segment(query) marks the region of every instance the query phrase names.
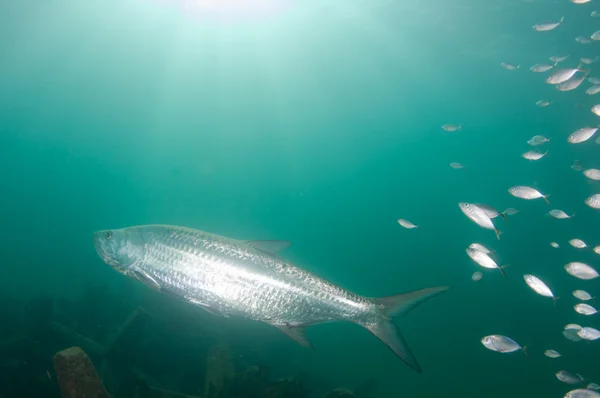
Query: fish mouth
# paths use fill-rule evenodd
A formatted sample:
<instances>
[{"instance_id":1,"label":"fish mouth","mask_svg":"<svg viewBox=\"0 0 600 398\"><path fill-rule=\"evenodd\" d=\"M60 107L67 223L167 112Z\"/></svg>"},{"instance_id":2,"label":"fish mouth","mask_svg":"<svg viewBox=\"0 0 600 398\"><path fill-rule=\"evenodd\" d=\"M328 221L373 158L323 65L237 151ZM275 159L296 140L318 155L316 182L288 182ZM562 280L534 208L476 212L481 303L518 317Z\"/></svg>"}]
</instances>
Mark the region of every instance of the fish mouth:
<instances>
[{"instance_id":1,"label":"fish mouth","mask_svg":"<svg viewBox=\"0 0 600 398\"><path fill-rule=\"evenodd\" d=\"M103 240L103 231L97 231L93 233L94 239L94 245L97 253L102 260L107 264L114 268L118 265L112 258L110 254L110 250L107 247Z\"/></svg>"}]
</instances>

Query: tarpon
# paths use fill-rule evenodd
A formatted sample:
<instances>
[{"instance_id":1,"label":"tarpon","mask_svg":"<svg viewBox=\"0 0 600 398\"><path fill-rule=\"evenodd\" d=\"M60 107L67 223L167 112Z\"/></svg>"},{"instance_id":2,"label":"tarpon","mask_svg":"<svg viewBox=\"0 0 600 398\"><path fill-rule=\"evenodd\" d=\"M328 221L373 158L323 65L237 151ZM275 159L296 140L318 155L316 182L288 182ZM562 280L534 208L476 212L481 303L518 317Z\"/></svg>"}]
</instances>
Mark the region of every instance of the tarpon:
<instances>
[{"instance_id":1,"label":"tarpon","mask_svg":"<svg viewBox=\"0 0 600 398\"><path fill-rule=\"evenodd\" d=\"M95 247L102 260L120 273L144 283L152 288L222 316L239 316L271 324L302 345L312 347L305 334L305 326L331 321L348 321L361 325L375 335L409 366L418 372L422 370L392 319L407 312L421 303L449 289L445 286L428 288L382 298L368 298L354 294L313 274L299 268L280 257L278 253L290 244L286 241L254 241L238 240L184 227L161 225L146 225L94 232Z\"/></svg>"}]
</instances>

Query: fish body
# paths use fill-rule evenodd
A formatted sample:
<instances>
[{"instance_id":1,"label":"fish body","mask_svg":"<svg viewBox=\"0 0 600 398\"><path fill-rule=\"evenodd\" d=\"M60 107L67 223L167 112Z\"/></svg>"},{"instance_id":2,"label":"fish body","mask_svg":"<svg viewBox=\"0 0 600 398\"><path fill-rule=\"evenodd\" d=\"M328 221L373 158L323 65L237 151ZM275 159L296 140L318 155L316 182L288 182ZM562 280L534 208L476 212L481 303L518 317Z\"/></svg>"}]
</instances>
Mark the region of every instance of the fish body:
<instances>
[{"instance_id":1,"label":"fish body","mask_svg":"<svg viewBox=\"0 0 600 398\"><path fill-rule=\"evenodd\" d=\"M572 78L580 69L578 68L562 68L558 69L548 76L545 81L549 84L554 84L554 85L563 83Z\"/></svg>"},{"instance_id":2,"label":"fish body","mask_svg":"<svg viewBox=\"0 0 600 398\"><path fill-rule=\"evenodd\" d=\"M533 72L538 73L542 73L547 71L555 67L555 65L543 64L536 64L532 66L531 65L530 70Z\"/></svg>"},{"instance_id":3,"label":"fish body","mask_svg":"<svg viewBox=\"0 0 600 398\"><path fill-rule=\"evenodd\" d=\"M587 247L587 244L583 241L581 239L575 238L570 240L569 239L569 244L573 247L578 249L582 249Z\"/></svg>"},{"instance_id":4,"label":"fish body","mask_svg":"<svg viewBox=\"0 0 600 398\"><path fill-rule=\"evenodd\" d=\"M505 62L501 62L500 66L501 65L504 68L508 70L515 70L519 68L520 66L521 65L517 65Z\"/></svg>"},{"instance_id":5,"label":"fish body","mask_svg":"<svg viewBox=\"0 0 600 398\"><path fill-rule=\"evenodd\" d=\"M526 283L533 291L542 296L547 297L551 297L554 301L556 305L556 299L554 295L548 286L542 281L538 278L534 276L529 274L525 274L524 279Z\"/></svg>"},{"instance_id":6,"label":"fish body","mask_svg":"<svg viewBox=\"0 0 600 398\"><path fill-rule=\"evenodd\" d=\"M570 324L566 325L563 331L563 335L569 340L574 342L578 342L584 340L578 335L579 329L580 331L582 327L579 325L573 324Z\"/></svg>"},{"instance_id":7,"label":"fish body","mask_svg":"<svg viewBox=\"0 0 600 398\"><path fill-rule=\"evenodd\" d=\"M600 181L600 169L588 169L584 171L583 172L584 176L585 176L589 179L597 181Z\"/></svg>"},{"instance_id":8,"label":"fish body","mask_svg":"<svg viewBox=\"0 0 600 398\"><path fill-rule=\"evenodd\" d=\"M584 381L582 376L578 374L574 374L570 372L563 370L559 370L556 374L557 379L567 384L581 384L585 385Z\"/></svg>"},{"instance_id":9,"label":"fish body","mask_svg":"<svg viewBox=\"0 0 600 398\"><path fill-rule=\"evenodd\" d=\"M544 353L544 355L550 358L557 358L561 356L561 354L555 350L546 350Z\"/></svg>"},{"instance_id":10,"label":"fish body","mask_svg":"<svg viewBox=\"0 0 600 398\"><path fill-rule=\"evenodd\" d=\"M566 393L564 397L565 398L600 398L600 393L597 392L592 389L586 388L581 388L583 389L578 389L572 390Z\"/></svg>"},{"instance_id":11,"label":"fish body","mask_svg":"<svg viewBox=\"0 0 600 398\"><path fill-rule=\"evenodd\" d=\"M517 342L510 338L505 336L499 335L489 335L481 339L481 343L487 348L493 351L503 353L507 353L522 350L526 352Z\"/></svg>"},{"instance_id":12,"label":"fish body","mask_svg":"<svg viewBox=\"0 0 600 398\"><path fill-rule=\"evenodd\" d=\"M400 220L397 220L399 224L400 225L405 228L408 229L413 229L418 228L418 226L407 220L403 219L398 219Z\"/></svg>"},{"instance_id":13,"label":"fish body","mask_svg":"<svg viewBox=\"0 0 600 398\"><path fill-rule=\"evenodd\" d=\"M448 132L454 132L459 130L462 129L462 125L448 124L446 124L442 126L442 129Z\"/></svg>"},{"instance_id":14,"label":"fish body","mask_svg":"<svg viewBox=\"0 0 600 398\"><path fill-rule=\"evenodd\" d=\"M588 304L583 303L579 303L574 306L575 311L580 314L585 315L593 315L597 313L597 311L595 308Z\"/></svg>"},{"instance_id":15,"label":"fish body","mask_svg":"<svg viewBox=\"0 0 600 398\"><path fill-rule=\"evenodd\" d=\"M384 298L367 298L352 293L296 266L276 254L290 243L283 241L246 241L233 239L198 230L168 225L144 225L112 230L94 232L94 244L101 259L119 272L172 297L222 316L239 316L273 325L302 345L311 346L304 332L305 326L330 321L348 321L361 325L373 333L414 370L422 371L391 318L406 312L416 305L447 290L449 287L436 287Z\"/></svg>"},{"instance_id":16,"label":"fish body","mask_svg":"<svg viewBox=\"0 0 600 398\"><path fill-rule=\"evenodd\" d=\"M485 210L480 208L474 204L464 202L460 202L459 206L462 212L471 220L481 227L487 229L494 230L498 239L500 239L500 232L494 225L490 217L486 214Z\"/></svg>"},{"instance_id":17,"label":"fish body","mask_svg":"<svg viewBox=\"0 0 600 398\"><path fill-rule=\"evenodd\" d=\"M456 169L461 169L465 167L467 166L465 166L460 163L456 162L453 162L449 164L451 168Z\"/></svg>"},{"instance_id":18,"label":"fish body","mask_svg":"<svg viewBox=\"0 0 600 398\"><path fill-rule=\"evenodd\" d=\"M568 138L568 142L572 144L576 144L584 142L588 140L593 137L596 132L597 132L598 128L594 128L586 127L585 128L581 128L572 133Z\"/></svg>"},{"instance_id":19,"label":"fish body","mask_svg":"<svg viewBox=\"0 0 600 398\"><path fill-rule=\"evenodd\" d=\"M586 78L586 76L576 78L575 77L556 85L556 89L559 91L569 91L574 90L580 86Z\"/></svg>"},{"instance_id":20,"label":"fish body","mask_svg":"<svg viewBox=\"0 0 600 398\"><path fill-rule=\"evenodd\" d=\"M529 200L540 198L543 198L549 204L547 197L549 195L544 195L535 189L530 187L524 186L513 186L508 190L511 195L518 198Z\"/></svg>"},{"instance_id":21,"label":"fish body","mask_svg":"<svg viewBox=\"0 0 600 398\"><path fill-rule=\"evenodd\" d=\"M589 95L594 95L600 92L600 85L594 85L586 89L585 93Z\"/></svg>"},{"instance_id":22,"label":"fish body","mask_svg":"<svg viewBox=\"0 0 600 398\"><path fill-rule=\"evenodd\" d=\"M588 327L584 327L580 329L579 328L578 334L582 339L590 341L600 339L600 331L594 328Z\"/></svg>"},{"instance_id":23,"label":"fish body","mask_svg":"<svg viewBox=\"0 0 600 398\"><path fill-rule=\"evenodd\" d=\"M559 209L553 209L549 211L549 215L557 219L569 219L573 217L573 215L569 216L568 214L563 211Z\"/></svg>"},{"instance_id":24,"label":"fish body","mask_svg":"<svg viewBox=\"0 0 600 398\"><path fill-rule=\"evenodd\" d=\"M565 265L566 272L575 277L579 279L586 280L591 280L596 278L600 276L596 270L590 266L584 263L578 262L572 262Z\"/></svg>"},{"instance_id":25,"label":"fish body","mask_svg":"<svg viewBox=\"0 0 600 398\"><path fill-rule=\"evenodd\" d=\"M482 267L490 269L494 269L498 268L506 279L506 274L502 267L498 266L498 264L491 258L489 254L469 247L466 251L469 257L476 263Z\"/></svg>"},{"instance_id":26,"label":"fish body","mask_svg":"<svg viewBox=\"0 0 600 398\"><path fill-rule=\"evenodd\" d=\"M520 155L525 159L535 161L540 159L544 157L547 153L542 153L535 151L528 151Z\"/></svg>"},{"instance_id":27,"label":"fish body","mask_svg":"<svg viewBox=\"0 0 600 398\"><path fill-rule=\"evenodd\" d=\"M557 22L551 22L533 25L533 29L537 31L548 31L552 30L556 28L564 22L564 17L563 17Z\"/></svg>"},{"instance_id":28,"label":"fish body","mask_svg":"<svg viewBox=\"0 0 600 398\"><path fill-rule=\"evenodd\" d=\"M572 292L573 296L578 299L584 301L588 301L592 299L593 298L587 291L581 290L576 290Z\"/></svg>"}]
</instances>

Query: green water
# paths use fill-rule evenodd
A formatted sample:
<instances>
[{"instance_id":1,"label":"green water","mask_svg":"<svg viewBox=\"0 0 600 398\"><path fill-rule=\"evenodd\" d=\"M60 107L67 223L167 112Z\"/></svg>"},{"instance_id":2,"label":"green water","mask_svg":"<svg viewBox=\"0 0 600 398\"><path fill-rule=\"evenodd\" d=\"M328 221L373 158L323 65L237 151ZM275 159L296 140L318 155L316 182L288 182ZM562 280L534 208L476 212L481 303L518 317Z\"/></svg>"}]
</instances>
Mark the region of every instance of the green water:
<instances>
[{"instance_id":1,"label":"green water","mask_svg":"<svg viewBox=\"0 0 600 398\"><path fill-rule=\"evenodd\" d=\"M582 202L599 189L569 167L577 158L585 168L600 167L595 141L569 145L565 138L577 128L598 124L590 109L595 99L582 91L560 92L527 69L553 55L571 55L563 66L576 67L578 57L599 55L597 42L582 46L573 39L599 29L600 21L589 16L595 4L575 5L567 1L398 1L324 0L299 1L284 12L259 19L227 21L198 17L176 5L137 0L92 2L23 0L0 3L0 143L2 270L0 284L5 294L26 298L47 295L76 297L91 283L105 283L121 293L134 285L97 258L91 237L94 230L153 223L182 225L242 239L286 239L294 243L285 255L297 264L353 291L368 296L384 296L429 286L450 285L453 289L397 321L425 373L417 375L368 332L355 325L335 323L311 327L307 333L316 350L305 350L267 326L253 332L283 376L308 368L336 385L351 387L373 376L381 382L378 397L561 397L572 388L554 378L559 368L583 374L589 381L600 381L598 342L574 343L561 336L567 322L599 327L598 319L574 313L571 291L579 287L595 295L599 290L596 281L579 281L565 273L563 265L574 260L600 265L593 251L576 251L566 241L575 237L597 246L599 213ZM468 220L456 204L463 201L518 208L519 214L494 223L503 231L501 240ZM470 281L477 268L464 251L471 242L481 242L495 249L509 276L505 281L497 270L484 270L482 282ZM491 353L479 341L487 334L504 334L527 346L531 355ZM536 163L520 158L535 133L552 138L549 155ZM551 300L534 294L522 281L524 272L540 276L560 298L555 311ZM511 197L506 190L513 185L531 185L550 195L551 207L541 200L528 202ZM565 24L550 32L533 32L531 25L564 16ZM554 220L544 213L555 207L577 215L571 220ZM415 230L403 230L395 220L405 217L420 226ZM446 123L463 124L462 130L451 134L440 129ZM554 361L542 355L545 349L556 349L564 355ZM522 65L516 72L500 68L501 61ZM540 98L555 101L548 109L534 106ZM449 162L462 162L466 169L450 169ZM549 247L550 240L562 244L559 250ZM222 326L235 329L236 319Z\"/></svg>"}]
</instances>

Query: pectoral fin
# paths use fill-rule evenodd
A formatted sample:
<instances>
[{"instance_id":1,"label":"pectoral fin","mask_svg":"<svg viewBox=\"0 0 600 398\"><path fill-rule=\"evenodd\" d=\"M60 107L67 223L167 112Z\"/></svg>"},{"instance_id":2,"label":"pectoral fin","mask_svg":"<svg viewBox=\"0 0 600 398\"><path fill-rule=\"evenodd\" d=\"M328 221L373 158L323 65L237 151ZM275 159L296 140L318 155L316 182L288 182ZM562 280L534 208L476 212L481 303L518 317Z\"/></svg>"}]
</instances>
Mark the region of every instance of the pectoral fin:
<instances>
[{"instance_id":1,"label":"pectoral fin","mask_svg":"<svg viewBox=\"0 0 600 398\"><path fill-rule=\"evenodd\" d=\"M284 324L282 325L273 325L289 337L291 338L301 345L308 348L313 348L311 342L307 339L304 327L300 326L292 326L288 324Z\"/></svg>"},{"instance_id":2,"label":"pectoral fin","mask_svg":"<svg viewBox=\"0 0 600 398\"><path fill-rule=\"evenodd\" d=\"M134 270L133 272L135 279L136 279L142 282L146 285L155 290L161 290L161 287L159 283L150 275L142 270Z\"/></svg>"}]
</instances>

